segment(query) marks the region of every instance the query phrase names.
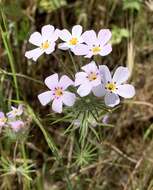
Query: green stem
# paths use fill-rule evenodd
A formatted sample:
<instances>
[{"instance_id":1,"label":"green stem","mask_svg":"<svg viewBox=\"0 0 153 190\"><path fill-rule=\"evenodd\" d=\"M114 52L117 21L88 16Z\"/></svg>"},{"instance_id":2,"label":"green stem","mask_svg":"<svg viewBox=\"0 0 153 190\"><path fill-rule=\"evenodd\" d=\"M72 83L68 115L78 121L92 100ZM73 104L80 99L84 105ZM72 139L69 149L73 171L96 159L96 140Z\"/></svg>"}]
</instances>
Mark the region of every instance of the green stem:
<instances>
[{"instance_id":1,"label":"green stem","mask_svg":"<svg viewBox=\"0 0 153 190\"><path fill-rule=\"evenodd\" d=\"M77 72L77 69L74 59L70 50L68 50L70 57L74 67L75 72Z\"/></svg>"}]
</instances>

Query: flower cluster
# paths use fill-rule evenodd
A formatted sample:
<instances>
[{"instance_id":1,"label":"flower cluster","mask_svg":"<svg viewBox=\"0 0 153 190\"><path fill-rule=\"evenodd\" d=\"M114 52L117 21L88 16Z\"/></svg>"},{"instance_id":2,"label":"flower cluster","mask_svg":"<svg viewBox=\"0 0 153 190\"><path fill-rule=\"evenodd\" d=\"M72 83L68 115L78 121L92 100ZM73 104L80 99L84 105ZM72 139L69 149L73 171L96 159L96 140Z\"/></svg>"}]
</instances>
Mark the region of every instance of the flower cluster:
<instances>
[{"instance_id":1,"label":"flower cluster","mask_svg":"<svg viewBox=\"0 0 153 190\"><path fill-rule=\"evenodd\" d=\"M10 112L6 113L6 115L2 112L0 112L0 129L2 129L2 127L10 127L14 132L18 132L19 131L23 128L25 124L24 123L20 118L20 117L23 113L23 106L21 105L20 104L17 108L13 106L11 106L11 110L12 109Z\"/></svg>"},{"instance_id":2,"label":"flower cluster","mask_svg":"<svg viewBox=\"0 0 153 190\"><path fill-rule=\"evenodd\" d=\"M132 98L135 94L135 90L133 86L129 84L125 84L129 77L130 73L127 67L119 66L114 73L113 76L109 69L106 65L99 65L93 61L81 67L81 71L76 73L74 82L68 76L64 75L59 78L58 74L56 73L48 77L44 81L49 90L38 95L38 98L41 104L45 106L52 101L52 110L61 114L62 110L63 104L67 106L73 106L77 97L76 93L73 93L66 89L70 86L77 87L77 93L79 98L86 96L92 92L95 96L100 97L104 97L104 102L106 106L113 107L120 103L120 97L127 98ZM58 44L58 48L62 50L69 50L75 54L79 56L83 56L86 58L90 58L97 55L104 56L108 55L112 51L112 47L110 41L112 35L110 29L102 29L97 33L93 30L83 32L82 26L78 25L73 26L71 34L66 28L62 30L56 29L51 25L42 26L41 33L35 31L30 37L29 42L39 47L36 48L36 49L28 51L25 54L26 57L35 61L39 58L38 57L44 53L48 54L52 53L55 49L56 44L55 42L59 39L64 42Z\"/></svg>"}]
</instances>

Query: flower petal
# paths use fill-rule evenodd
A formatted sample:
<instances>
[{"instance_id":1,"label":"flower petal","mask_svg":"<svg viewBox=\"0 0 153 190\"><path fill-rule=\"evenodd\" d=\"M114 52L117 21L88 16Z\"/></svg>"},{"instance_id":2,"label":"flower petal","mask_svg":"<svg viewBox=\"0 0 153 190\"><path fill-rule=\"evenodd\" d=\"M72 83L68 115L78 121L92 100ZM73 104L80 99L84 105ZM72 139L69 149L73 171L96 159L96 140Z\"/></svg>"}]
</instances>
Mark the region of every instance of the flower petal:
<instances>
[{"instance_id":1,"label":"flower petal","mask_svg":"<svg viewBox=\"0 0 153 190\"><path fill-rule=\"evenodd\" d=\"M77 89L77 93L82 97L87 96L90 92L92 88L90 84L90 83L87 82L83 84Z\"/></svg>"},{"instance_id":2,"label":"flower petal","mask_svg":"<svg viewBox=\"0 0 153 190\"><path fill-rule=\"evenodd\" d=\"M73 106L74 103L76 98L75 94L70 92L65 91L63 95L63 103L68 106Z\"/></svg>"},{"instance_id":3,"label":"flower petal","mask_svg":"<svg viewBox=\"0 0 153 190\"><path fill-rule=\"evenodd\" d=\"M92 91L95 96L100 97L104 96L106 93L106 92L105 88L103 84L101 84L97 86L92 88Z\"/></svg>"},{"instance_id":4,"label":"flower petal","mask_svg":"<svg viewBox=\"0 0 153 190\"><path fill-rule=\"evenodd\" d=\"M62 39L62 40L67 42L68 41L72 38L72 36L70 32L68 30L64 29L60 31L59 34L59 38Z\"/></svg>"},{"instance_id":5,"label":"flower petal","mask_svg":"<svg viewBox=\"0 0 153 190\"><path fill-rule=\"evenodd\" d=\"M62 107L63 103L62 102L62 98L57 98L59 99L54 99L52 105L52 110L58 113L62 113Z\"/></svg>"},{"instance_id":6,"label":"flower petal","mask_svg":"<svg viewBox=\"0 0 153 190\"><path fill-rule=\"evenodd\" d=\"M98 70L98 69L95 62L93 61L90 62L90 63L80 68L83 70L87 73L93 72L97 72Z\"/></svg>"},{"instance_id":7,"label":"flower petal","mask_svg":"<svg viewBox=\"0 0 153 190\"><path fill-rule=\"evenodd\" d=\"M98 39L101 45L104 46L110 39L112 35L111 31L108 29L101 29L98 34Z\"/></svg>"},{"instance_id":8,"label":"flower petal","mask_svg":"<svg viewBox=\"0 0 153 190\"><path fill-rule=\"evenodd\" d=\"M108 45L103 46L101 52L99 53L101 56L105 56L111 53L112 49L112 48L111 44L106 44Z\"/></svg>"},{"instance_id":9,"label":"flower petal","mask_svg":"<svg viewBox=\"0 0 153 190\"><path fill-rule=\"evenodd\" d=\"M72 36L75 37L80 37L82 32L82 26L80 25L75 25L74 27L73 25L72 32Z\"/></svg>"},{"instance_id":10,"label":"flower petal","mask_svg":"<svg viewBox=\"0 0 153 190\"><path fill-rule=\"evenodd\" d=\"M120 100L118 95L113 93L106 93L105 97L104 98L105 104L110 107L113 107L119 104Z\"/></svg>"},{"instance_id":11,"label":"flower petal","mask_svg":"<svg viewBox=\"0 0 153 190\"><path fill-rule=\"evenodd\" d=\"M27 57L29 59L33 59L35 62L44 52L42 49L38 48L37 48L29 51L27 51L25 53L25 57Z\"/></svg>"},{"instance_id":12,"label":"flower petal","mask_svg":"<svg viewBox=\"0 0 153 190\"><path fill-rule=\"evenodd\" d=\"M54 26L50 25L46 25L42 27L41 31L43 39L44 40L48 40L53 37L52 36L54 30Z\"/></svg>"},{"instance_id":13,"label":"flower petal","mask_svg":"<svg viewBox=\"0 0 153 190\"><path fill-rule=\"evenodd\" d=\"M111 82L112 80L111 74L108 67L105 65L100 65L99 68L100 73L102 80L102 81L105 85L108 81Z\"/></svg>"},{"instance_id":14,"label":"flower petal","mask_svg":"<svg viewBox=\"0 0 153 190\"><path fill-rule=\"evenodd\" d=\"M135 94L135 89L132 85L128 84L123 84L125 85L121 85L117 86L118 90L117 91L118 95L125 98L132 98Z\"/></svg>"},{"instance_id":15,"label":"flower petal","mask_svg":"<svg viewBox=\"0 0 153 190\"><path fill-rule=\"evenodd\" d=\"M38 95L38 98L40 102L43 106L47 105L50 101L51 102L52 99L53 101L54 95L53 97L52 91L48 91L44 92Z\"/></svg>"},{"instance_id":16,"label":"flower petal","mask_svg":"<svg viewBox=\"0 0 153 190\"><path fill-rule=\"evenodd\" d=\"M55 45L56 45L54 41L49 47L49 49L48 47L45 51L46 54L51 54L55 49Z\"/></svg>"},{"instance_id":17,"label":"flower petal","mask_svg":"<svg viewBox=\"0 0 153 190\"><path fill-rule=\"evenodd\" d=\"M44 82L45 82L46 86L50 89L52 89L56 87L58 83L58 74L56 73L46 78Z\"/></svg>"},{"instance_id":18,"label":"flower petal","mask_svg":"<svg viewBox=\"0 0 153 190\"><path fill-rule=\"evenodd\" d=\"M83 72L78 72L77 74L76 72L75 79L75 86L77 86L84 83L88 81L87 76L88 76L87 73Z\"/></svg>"},{"instance_id":19,"label":"flower petal","mask_svg":"<svg viewBox=\"0 0 153 190\"><path fill-rule=\"evenodd\" d=\"M4 118L5 116L3 112L0 112L0 118Z\"/></svg>"},{"instance_id":20,"label":"flower petal","mask_svg":"<svg viewBox=\"0 0 153 190\"><path fill-rule=\"evenodd\" d=\"M117 83L117 84L121 84L127 80L130 74L128 68L126 67L121 66L117 68L113 76L113 81Z\"/></svg>"},{"instance_id":21,"label":"flower petal","mask_svg":"<svg viewBox=\"0 0 153 190\"><path fill-rule=\"evenodd\" d=\"M88 45L91 47L95 44L97 43L97 38L96 34L94 30L90 30L85 32L82 34L83 41Z\"/></svg>"},{"instance_id":22,"label":"flower petal","mask_svg":"<svg viewBox=\"0 0 153 190\"><path fill-rule=\"evenodd\" d=\"M43 41L43 39L40 33L39 32L35 32L32 34L31 35L29 39L29 41L32 45L33 44L37 46L41 46L41 44Z\"/></svg>"},{"instance_id":23,"label":"flower petal","mask_svg":"<svg viewBox=\"0 0 153 190\"><path fill-rule=\"evenodd\" d=\"M58 44L58 48L64 50L68 50L69 48L68 44L65 42L63 43Z\"/></svg>"},{"instance_id":24,"label":"flower petal","mask_svg":"<svg viewBox=\"0 0 153 190\"><path fill-rule=\"evenodd\" d=\"M79 44L75 46L72 50L72 52L76 55L87 55L90 51L89 46L84 44Z\"/></svg>"},{"instance_id":25,"label":"flower petal","mask_svg":"<svg viewBox=\"0 0 153 190\"><path fill-rule=\"evenodd\" d=\"M63 88L64 90L70 86L70 85L74 85L74 83L68 76L64 75L60 78L59 85L59 86Z\"/></svg>"}]
</instances>

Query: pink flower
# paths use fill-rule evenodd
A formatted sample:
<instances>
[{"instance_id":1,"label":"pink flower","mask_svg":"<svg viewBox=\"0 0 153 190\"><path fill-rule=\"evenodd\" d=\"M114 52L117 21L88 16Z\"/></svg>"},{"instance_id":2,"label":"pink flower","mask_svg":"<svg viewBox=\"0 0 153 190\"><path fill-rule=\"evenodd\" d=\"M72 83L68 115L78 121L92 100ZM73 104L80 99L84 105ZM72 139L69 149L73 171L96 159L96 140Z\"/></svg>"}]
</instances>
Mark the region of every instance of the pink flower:
<instances>
[{"instance_id":1,"label":"pink flower","mask_svg":"<svg viewBox=\"0 0 153 190\"><path fill-rule=\"evenodd\" d=\"M124 67L121 66L117 68L113 76L113 78L107 66L103 65L99 67L102 79L102 84L92 89L95 96L99 97L104 96L104 100L106 105L112 107L119 104L120 103L120 99L119 96L126 98L132 98L135 94L135 89L132 85L128 84L123 84L128 78L130 73L129 72L128 68Z\"/></svg>"},{"instance_id":2,"label":"pink flower","mask_svg":"<svg viewBox=\"0 0 153 190\"><path fill-rule=\"evenodd\" d=\"M9 123L11 127L14 132L18 132L20 130L24 127L24 122L20 120L16 120L16 121L9 122Z\"/></svg>"},{"instance_id":3,"label":"pink flower","mask_svg":"<svg viewBox=\"0 0 153 190\"><path fill-rule=\"evenodd\" d=\"M76 55L83 55L87 58L91 58L94 55L106 56L107 55L112 51L112 47L110 43L108 43L112 35L110 30L108 29L101 29L98 34L98 37L96 34L94 30L90 30L83 33L82 38L85 43L86 44L81 44L77 45L75 49L73 49L73 53Z\"/></svg>"},{"instance_id":4,"label":"pink flower","mask_svg":"<svg viewBox=\"0 0 153 190\"><path fill-rule=\"evenodd\" d=\"M2 112L0 112L0 128L4 126L6 124L7 118L6 118L4 113Z\"/></svg>"},{"instance_id":5,"label":"pink flower","mask_svg":"<svg viewBox=\"0 0 153 190\"><path fill-rule=\"evenodd\" d=\"M83 43L83 40L81 35L82 33L82 26L78 25L74 25L76 26L73 26L72 31L72 35L68 30L64 29L60 31L59 32L59 38L64 41L64 43L60 43L58 46L59 49L66 50L71 49L71 50L75 48L78 44Z\"/></svg>"},{"instance_id":6,"label":"pink flower","mask_svg":"<svg viewBox=\"0 0 153 190\"><path fill-rule=\"evenodd\" d=\"M92 61L92 62L82 67L83 72L80 72L76 73L75 78L75 86L79 86L78 90L77 91L78 94L82 97L87 95L91 92L93 87L97 86L101 83L101 79L100 75L99 70L96 65L94 61Z\"/></svg>"},{"instance_id":7,"label":"pink flower","mask_svg":"<svg viewBox=\"0 0 153 190\"><path fill-rule=\"evenodd\" d=\"M12 110L11 111L7 113L8 118L16 118L14 117L22 115L23 111L23 106L20 104L17 108L13 106L11 106Z\"/></svg>"},{"instance_id":8,"label":"pink flower","mask_svg":"<svg viewBox=\"0 0 153 190\"><path fill-rule=\"evenodd\" d=\"M26 52L25 55L28 59L30 59L32 58L35 62L43 53L50 54L55 50L55 42L58 38L58 29L55 30L53 26L51 25L46 25L42 27L41 32L41 33L38 32L34 32L30 37L29 42L34 45L38 47L34 49Z\"/></svg>"},{"instance_id":9,"label":"pink flower","mask_svg":"<svg viewBox=\"0 0 153 190\"><path fill-rule=\"evenodd\" d=\"M74 93L69 92L66 90L69 86L74 84L74 83L68 76L64 75L60 78L60 81L58 78L58 74L53 74L45 79L45 83L50 90L40 94L39 96L38 94L38 98L41 104L45 106L46 105L50 102L53 101L52 106L53 111L60 113L62 112L63 103L67 106L71 106L74 104L76 97Z\"/></svg>"}]
</instances>

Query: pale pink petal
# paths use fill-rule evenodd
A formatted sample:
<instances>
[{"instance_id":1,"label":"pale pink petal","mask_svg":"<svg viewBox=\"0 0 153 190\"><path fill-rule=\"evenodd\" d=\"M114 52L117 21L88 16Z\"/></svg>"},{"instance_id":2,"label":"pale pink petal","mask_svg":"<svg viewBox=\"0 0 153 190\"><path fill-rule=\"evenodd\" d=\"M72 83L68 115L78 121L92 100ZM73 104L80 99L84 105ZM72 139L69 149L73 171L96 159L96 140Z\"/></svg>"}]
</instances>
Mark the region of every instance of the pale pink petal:
<instances>
[{"instance_id":1,"label":"pale pink petal","mask_svg":"<svg viewBox=\"0 0 153 190\"><path fill-rule=\"evenodd\" d=\"M97 86L92 88L92 91L95 96L100 97L104 96L106 93L106 92L105 88L103 84L101 84Z\"/></svg>"},{"instance_id":2,"label":"pale pink petal","mask_svg":"<svg viewBox=\"0 0 153 190\"><path fill-rule=\"evenodd\" d=\"M98 70L98 69L95 62L93 61L90 62L90 63L80 68L83 70L87 73L93 72L97 72Z\"/></svg>"},{"instance_id":3,"label":"pale pink petal","mask_svg":"<svg viewBox=\"0 0 153 190\"><path fill-rule=\"evenodd\" d=\"M93 52L89 50L88 54L84 56L86 57L84 58L91 58L93 56Z\"/></svg>"},{"instance_id":4,"label":"pale pink petal","mask_svg":"<svg viewBox=\"0 0 153 190\"><path fill-rule=\"evenodd\" d=\"M112 48L111 44L106 44L108 45L103 46L101 51L98 53L102 56L105 56L111 53L112 49Z\"/></svg>"},{"instance_id":5,"label":"pale pink petal","mask_svg":"<svg viewBox=\"0 0 153 190\"><path fill-rule=\"evenodd\" d=\"M65 91L62 98L64 104L68 106L73 106L75 102L76 97L74 93L69 92Z\"/></svg>"},{"instance_id":6,"label":"pale pink petal","mask_svg":"<svg viewBox=\"0 0 153 190\"><path fill-rule=\"evenodd\" d=\"M101 29L98 34L98 39L102 47L103 46L111 39L112 34L110 30L108 29Z\"/></svg>"},{"instance_id":7,"label":"pale pink petal","mask_svg":"<svg viewBox=\"0 0 153 190\"><path fill-rule=\"evenodd\" d=\"M25 56L26 57L29 59L33 59L35 62L44 52L42 49L38 48L28 51L26 51Z\"/></svg>"},{"instance_id":8,"label":"pale pink petal","mask_svg":"<svg viewBox=\"0 0 153 190\"><path fill-rule=\"evenodd\" d=\"M50 25L46 25L42 27L41 31L43 39L44 40L48 40L52 38L52 35L54 31L54 26Z\"/></svg>"},{"instance_id":9,"label":"pale pink petal","mask_svg":"<svg viewBox=\"0 0 153 190\"><path fill-rule=\"evenodd\" d=\"M100 65L99 68L100 73L101 75L102 81L105 85L107 82L111 82L112 80L111 74L108 67L105 65Z\"/></svg>"},{"instance_id":10,"label":"pale pink petal","mask_svg":"<svg viewBox=\"0 0 153 190\"><path fill-rule=\"evenodd\" d=\"M125 85L118 85L117 88L118 88L117 91L118 95L125 98L132 98L135 94L135 89L132 85L128 84L123 84Z\"/></svg>"},{"instance_id":11,"label":"pale pink petal","mask_svg":"<svg viewBox=\"0 0 153 190\"><path fill-rule=\"evenodd\" d=\"M18 132L20 130L24 127L24 122L20 120L16 120L18 121L13 121L9 123L11 127L14 132Z\"/></svg>"},{"instance_id":12,"label":"pale pink petal","mask_svg":"<svg viewBox=\"0 0 153 190\"><path fill-rule=\"evenodd\" d=\"M59 38L63 40L64 41L69 41L72 37L72 36L68 30L64 29L60 31L59 34Z\"/></svg>"},{"instance_id":13,"label":"pale pink petal","mask_svg":"<svg viewBox=\"0 0 153 190\"><path fill-rule=\"evenodd\" d=\"M85 43L91 47L95 44L95 46L97 42L97 38L96 34L94 30L90 30L85 32L82 34L82 37Z\"/></svg>"},{"instance_id":14,"label":"pale pink petal","mask_svg":"<svg viewBox=\"0 0 153 190\"><path fill-rule=\"evenodd\" d=\"M58 48L64 50L68 50L69 49L69 45L65 42L63 43L58 44Z\"/></svg>"},{"instance_id":15,"label":"pale pink petal","mask_svg":"<svg viewBox=\"0 0 153 190\"><path fill-rule=\"evenodd\" d=\"M87 76L88 76L87 73L83 72L78 72L77 74L76 72L75 79L75 86L77 86L84 83L88 81Z\"/></svg>"},{"instance_id":16,"label":"pale pink petal","mask_svg":"<svg viewBox=\"0 0 153 190\"><path fill-rule=\"evenodd\" d=\"M113 81L117 83L117 84L121 84L127 80L128 80L130 74L128 68L126 67L121 66L117 68L115 72L113 77Z\"/></svg>"},{"instance_id":17,"label":"pale pink petal","mask_svg":"<svg viewBox=\"0 0 153 190\"><path fill-rule=\"evenodd\" d=\"M87 82L81 85L80 86L77 90L77 93L82 97L86 96L90 93L92 88L90 84L90 83Z\"/></svg>"},{"instance_id":18,"label":"pale pink petal","mask_svg":"<svg viewBox=\"0 0 153 190\"><path fill-rule=\"evenodd\" d=\"M43 39L40 33L39 32L35 32L32 34L31 35L29 39L29 41L32 45L33 44L37 46L41 46L41 44L43 41Z\"/></svg>"},{"instance_id":19,"label":"pale pink petal","mask_svg":"<svg viewBox=\"0 0 153 190\"><path fill-rule=\"evenodd\" d=\"M111 93L106 93L105 97L104 98L105 104L110 107L113 107L119 104L120 102L119 96L117 94Z\"/></svg>"},{"instance_id":20,"label":"pale pink petal","mask_svg":"<svg viewBox=\"0 0 153 190\"><path fill-rule=\"evenodd\" d=\"M82 26L80 25L75 25L74 27L73 25L72 32L72 36L75 37L80 37L82 32Z\"/></svg>"},{"instance_id":21,"label":"pale pink petal","mask_svg":"<svg viewBox=\"0 0 153 190\"><path fill-rule=\"evenodd\" d=\"M60 78L59 85L59 86L63 88L64 90L70 86L75 84L74 83L68 76L64 75Z\"/></svg>"},{"instance_id":22,"label":"pale pink petal","mask_svg":"<svg viewBox=\"0 0 153 190\"><path fill-rule=\"evenodd\" d=\"M40 102L43 106L47 105L50 101L51 103L51 99L52 101L54 97L52 91L47 91L38 95L38 98Z\"/></svg>"},{"instance_id":23,"label":"pale pink petal","mask_svg":"<svg viewBox=\"0 0 153 190\"><path fill-rule=\"evenodd\" d=\"M57 86L58 82L58 74L56 73L46 78L44 82L45 82L46 86L50 89L53 89Z\"/></svg>"},{"instance_id":24,"label":"pale pink petal","mask_svg":"<svg viewBox=\"0 0 153 190\"><path fill-rule=\"evenodd\" d=\"M52 105L52 110L58 113L62 113L62 105L63 107L62 99L60 98L56 99L54 99Z\"/></svg>"},{"instance_id":25,"label":"pale pink petal","mask_svg":"<svg viewBox=\"0 0 153 190\"><path fill-rule=\"evenodd\" d=\"M55 49L55 45L57 45L53 42L49 47L49 49L48 47L45 51L46 54L51 54Z\"/></svg>"},{"instance_id":26,"label":"pale pink petal","mask_svg":"<svg viewBox=\"0 0 153 190\"><path fill-rule=\"evenodd\" d=\"M0 118L4 118L5 116L3 112L0 112Z\"/></svg>"},{"instance_id":27,"label":"pale pink petal","mask_svg":"<svg viewBox=\"0 0 153 190\"><path fill-rule=\"evenodd\" d=\"M74 50L72 50L75 55L87 55L88 54L90 50L88 45L83 44L79 44L77 45L72 49Z\"/></svg>"}]
</instances>

